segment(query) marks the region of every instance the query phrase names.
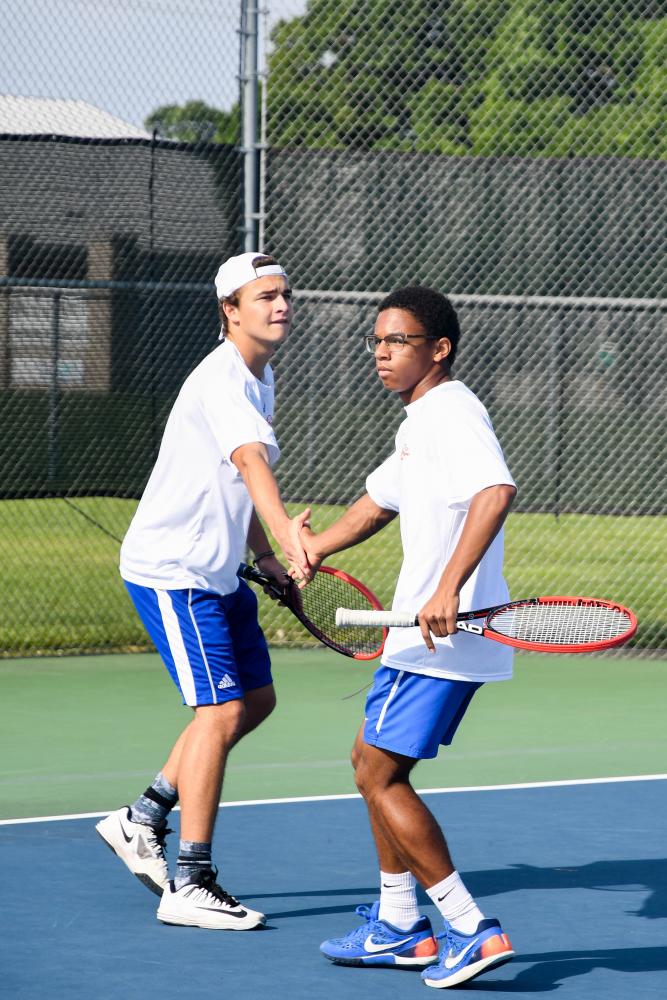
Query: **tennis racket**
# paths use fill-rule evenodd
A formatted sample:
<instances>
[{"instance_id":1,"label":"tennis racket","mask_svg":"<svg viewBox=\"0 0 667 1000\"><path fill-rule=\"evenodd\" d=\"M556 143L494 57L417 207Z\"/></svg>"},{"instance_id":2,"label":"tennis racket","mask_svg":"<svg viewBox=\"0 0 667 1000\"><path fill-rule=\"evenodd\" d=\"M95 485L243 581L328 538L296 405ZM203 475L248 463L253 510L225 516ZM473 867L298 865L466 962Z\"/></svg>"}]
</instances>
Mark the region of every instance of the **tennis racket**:
<instances>
[{"instance_id":1,"label":"tennis racket","mask_svg":"<svg viewBox=\"0 0 667 1000\"><path fill-rule=\"evenodd\" d=\"M622 644L633 636L637 628L637 620L633 612L619 604L588 597L547 596L515 601L482 610L465 612L457 615L457 629L463 632L480 636L522 649L545 652L574 653L608 649ZM420 624L415 612L386 611L362 611L340 607L336 614L336 623L341 626L412 627Z\"/></svg>"},{"instance_id":2,"label":"tennis racket","mask_svg":"<svg viewBox=\"0 0 667 1000\"><path fill-rule=\"evenodd\" d=\"M308 631L322 643L342 654L360 660L374 659L381 654L388 630L380 624L372 624L340 626L336 623L336 609L344 604L359 612L381 611L382 606L376 596L362 583L346 573L328 566L321 566L313 580L301 591L292 581L283 587L274 579L245 564L241 564L238 575L267 589L288 608Z\"/></svg>"}]
</instances>

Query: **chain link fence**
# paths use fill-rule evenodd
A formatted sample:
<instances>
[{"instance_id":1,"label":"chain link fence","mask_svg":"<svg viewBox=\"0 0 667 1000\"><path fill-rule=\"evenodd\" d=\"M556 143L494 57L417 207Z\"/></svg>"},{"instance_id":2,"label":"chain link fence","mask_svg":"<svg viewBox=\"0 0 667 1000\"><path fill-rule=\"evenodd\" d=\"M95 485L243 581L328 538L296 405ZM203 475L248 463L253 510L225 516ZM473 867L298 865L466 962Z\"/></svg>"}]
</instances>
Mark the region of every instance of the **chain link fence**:
<instances>
[{"instance_id":1,"label":"chain link fence","mask_svg":"<svg viewBox=\"0 0 667 1000\"><path fill-rule=\"evenodd\" d=\"M217 342L213 273L224 256L243 250L248 215L255 217L260 248L280 256L296 290L295 330L276 358L278 436L284 453L277 472L284 494L295 507L315 503L314 525L323 527L363 491L365 475L388 453L403 410L379 385L362 344L382 294L408 282L430 284L452 296L464 332L455 371L487 404L520 491L506 530L506 568L512 594L587 593L628 603L641 619L634 647L657 657L667 646L665 451L665 194L664 65L667 7L661 2L401 2L275 2L260 13L257 133L251 149L242 133L238 83L253 76L243 60L248 4L149 0L135 4L56 0L48 6L33 1L4 14L0 108L0 533L4 568L0 636L5 655L146 648L146 638L117 577L118 547L154 460L166 414L183 378ZM401 558L399 535L394 526L335 560L389 601ZM38 52L40 14L65 47L59 72L44 76L46 99L29 101L24 52ZM262 621L273 643L307 641L274 605L264 605ZM249 214L242 170L250 155L257 157L257 211ZM92 29L95 14L106 19L104 42ZM77 58L76 42L85 45L92 69Z\"/></svg>"}]
</instances>

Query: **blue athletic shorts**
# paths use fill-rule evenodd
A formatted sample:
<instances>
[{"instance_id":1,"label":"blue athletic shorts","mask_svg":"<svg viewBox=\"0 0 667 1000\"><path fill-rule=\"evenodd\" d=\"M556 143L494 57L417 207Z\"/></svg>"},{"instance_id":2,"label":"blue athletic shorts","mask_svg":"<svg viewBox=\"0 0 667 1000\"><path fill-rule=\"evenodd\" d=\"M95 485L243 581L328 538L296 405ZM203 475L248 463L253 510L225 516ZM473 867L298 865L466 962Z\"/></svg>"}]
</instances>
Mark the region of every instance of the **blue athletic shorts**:
<instances>
[{"instance_id":1,"label":"blue athletic shorts","mask_svg":"<svg viewBox=\"0 0 667 1000\"><path fill-rule=\"evenodd\" d=\"M258 622L256 595L242 579L236 592L225 596L198 589L160 590L124 582L144 625L182 696L183 703L190 706L209 705L242 698L246 692L272 683L270 660L266 641Z\"/></svg>"},{"instance_id":2,"label":"blue athletic shorts","mask_svg":"<svg viewBox=\"0 0 667 1000\"><path fill-rule=\"evenodd\" d=\"M449 746L474 694L482 683L430 677L380 665L374 676L374 681L366 700L364 739L366 743L415 759L435 758L441 744Z\"/></svg>"}]
</instances>

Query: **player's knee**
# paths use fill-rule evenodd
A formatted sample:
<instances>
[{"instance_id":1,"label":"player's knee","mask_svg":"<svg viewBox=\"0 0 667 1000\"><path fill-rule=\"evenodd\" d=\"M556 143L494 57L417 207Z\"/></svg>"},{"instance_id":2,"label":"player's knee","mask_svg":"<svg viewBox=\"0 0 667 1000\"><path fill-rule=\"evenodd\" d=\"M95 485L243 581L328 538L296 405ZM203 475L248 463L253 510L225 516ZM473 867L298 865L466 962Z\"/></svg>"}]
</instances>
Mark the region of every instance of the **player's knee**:
<instances>
[{"instance_id":1,"label":"player's knee","mask_svg":"<svg viewBox=\"0 0 667 1000\"><path fill-rule=\"evenodd\" d=\"M245 699L246 717L246 722L245 729L249 730L253 729L260 724L274 711L277 701L274 687L271 685L261 689L246 693Z\"/></svg>"},{"instance_id":2,"label":"player's knee","mask_svg":"<svg viewBox=\"0 0 667 1000\"><path fill-rule=\"evenodd\" d=\"M375 792L378 784L376 772L366 759L363 751L359 751L354 770L354 778L358 790L364 799L368 800Z\"/></svg>"},{"instance_id":3,"label":"player's knee","mask_svg":"<svg viewBox=\"0 0 667 1000\"><path fill-rule=\"evenodd\" d=\"M268 690L262 702L262 710L264 719L271 715L275 709L277 704L277 699L274 688L272 686L269 692Z\"/></svg>"},{"instance_id":4,"label":"player's knee","mask_svg":"<svg viewBox=\"0 0 667 1000\"><path fill-rule=\"evenodd\" d=\"M365 798L365 789L366 789L364 768L357 766L354 771L354 778L356 786L360 794Z\"/></svg>"},{"instance_id":5,"label":"player's knee","mask_svg":"<svg viewBox=\"0 0 667 1000\"><path fill-rule=\"evenodd\" d=\"M243 729L246 713L245 705L241 699L236 699L216 705L201 706L196 709L196 720L199 726L206 730L208 738L220 744L223 749L230 747L235 743Z\"/></svg>"},{"instance_id":6,"label":"player's knee","mask_svg":"<svg viewBox=\"0 0 667 1000\"><path fill-rule=\"evenodd\" d=\"M350 758L353 769L356 771L362 760L364 753L365 742L364 739L363 728L358 731L353 747L351 751Z\"/></svg>"}]
</instances>

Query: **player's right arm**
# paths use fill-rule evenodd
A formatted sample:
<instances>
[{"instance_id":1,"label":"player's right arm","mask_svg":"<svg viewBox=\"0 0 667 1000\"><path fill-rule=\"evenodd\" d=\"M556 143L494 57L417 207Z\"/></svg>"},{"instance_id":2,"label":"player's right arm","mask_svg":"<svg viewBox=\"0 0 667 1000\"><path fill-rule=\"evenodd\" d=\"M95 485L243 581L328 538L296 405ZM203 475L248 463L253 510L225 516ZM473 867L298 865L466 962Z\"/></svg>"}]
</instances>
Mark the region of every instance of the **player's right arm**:
<instances>
[{"instance_id":1,"label":"player's right arm","mask_svg":"<svg viewBox=\"0 0 667 1000\"><path fill-rule=\"evenodd\" d=\"M241 475L252 500L256 511L268 527L271 533L278 543L288 564L295 575L304 580L309 580L312 575L305 549L300 536L300 532L310 516L310 507L291 519L285 509L274 475L270 466L267 447L262 442L251 442L238 447L232 452L231 459Z\"/></svg>"},{"instance_id":2,"label":"player's right arm","mask_svg":"<svg viewBox=\"0 0 667 1000\"><path fill-rule=\"evenodd\" d=\"M312 532L308 525L304 526L300 536L311 566L316 569L327 556L348 548L361 542L375 534L396 517L397 512L380 507L371 498L368 494L364 494L332 525L318 533Z\"/></svg>"},{"instance_id":3,"label":"player's right arm","mask_svg":"<svg viewBox=\"0 0 667 1000\"><path fill-rule=\"evenodd\" d=\"M517 492L514 484L499 484L483 489L472 498L461 535L443 571L436 590L419 612L419 621L424 642L431 652L435 651L432 635L443 637L457 634L457 623L456 618L459 608L460 591L481 561L485 553L502 527Z\"/></svg>"}]
</instances>

